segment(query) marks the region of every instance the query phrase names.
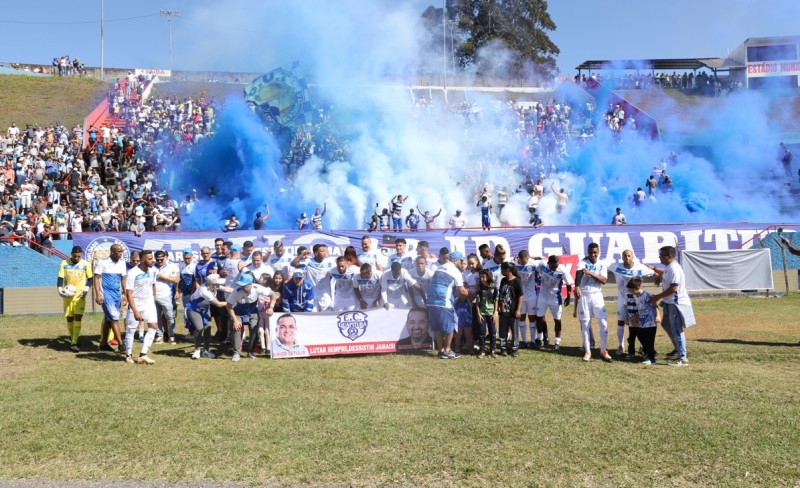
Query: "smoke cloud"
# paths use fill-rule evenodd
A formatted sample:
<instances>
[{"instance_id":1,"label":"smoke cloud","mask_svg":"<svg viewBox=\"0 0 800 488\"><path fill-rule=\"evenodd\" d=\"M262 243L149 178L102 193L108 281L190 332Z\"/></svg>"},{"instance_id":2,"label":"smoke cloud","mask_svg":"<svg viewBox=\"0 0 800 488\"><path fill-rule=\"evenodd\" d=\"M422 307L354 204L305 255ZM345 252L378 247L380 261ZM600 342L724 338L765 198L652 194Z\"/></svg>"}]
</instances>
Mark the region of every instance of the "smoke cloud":
<instances>
[{"instance_id":1,"label":"smoke cloud","mask_svg":"<svg viewBox=\"0 0 800 488\"><path fill-rule=\"evenodd\" d=\"M185 14L207 28L196 44L197 65L252 72L267 71L299 60L319 102L330 104L349 144L349 160L329 163L313 156L287 183L277 142L239 96L230 97L220 113L220 132L206 143L190 163L170 162L179 189L215 187L217 198L203 198L184 225L196 229L219 228L232 211L248 227L255 213L269 203L271 214L267 228L292 228L296 217L327 204L325 228L363 228L376 203L383 209L395 194L410 195L403 213L418 206L433 213L444 209L436 224L443 227L456 209L464 210L470 226L480 226L475 188L506 188L511 198L501 218L508 225L527 225L527 195L513 193L526 176L537 178L538 169L527 175L519 168L516 124L505 101L496 95L448 92L449 100L467 100L480 108L480 115L445 115L441 95L410 90L405 86L413 80L420 54L419 5L384 1L354 0L339 2L231 2L203 7ZM657 119L665 136L658 142L624 131L622 144L601 128L595 140L573 149L544 183L549 193L540 204L540 213L546 224L608 224L616 206L622 208L631 223L739 221L767 222L780 220L785 188L777 152L782 118L773 116L780 104L757 93L742 92L689 109L662 95L649 114ZM631 196L673 150L678 153L678 163L667 168L674 182L672 193L662 193L639 209L632 209ZM567 190L571 202L565 214L558 214L551 185ZM420 97L433 98L433 110L414 106ZM482 59L505 59L494 44ZM545 94L535 98L545 100L559 95ZM574 100L573 111L578 109L583 100Z\"/></svg>"}]
</instances>

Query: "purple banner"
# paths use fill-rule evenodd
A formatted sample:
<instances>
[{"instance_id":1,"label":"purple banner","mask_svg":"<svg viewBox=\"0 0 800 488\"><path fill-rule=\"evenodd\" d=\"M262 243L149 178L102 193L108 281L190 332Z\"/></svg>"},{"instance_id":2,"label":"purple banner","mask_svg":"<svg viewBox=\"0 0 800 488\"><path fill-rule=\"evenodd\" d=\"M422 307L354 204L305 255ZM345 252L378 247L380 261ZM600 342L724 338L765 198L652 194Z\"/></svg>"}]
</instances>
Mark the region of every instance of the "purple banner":
<instances>
[{"instance_id":1,"label":"purple banner","mask_svg":"<svg viewBox=\"0 0 800 488\"><path fill-rule=\"evenodd\" d=\"M418 241L426 240L434 255L442 246L465 253L477 253L478 247L485 243L493 247L502 243L512 256L526 248L532 256L571 254L584 256L589 242L600 243L602 261L620 261L623 250L632 249L637 259L649 264L658 264L658 248L667 245L677 246L681 250L722 250L761 247L757 235L771 224L735 223L680 224L608 226L575 226L499 229L488 231L472 229L407 232L325 231L321 232L274 230L222 232L216 231L195 231L148 233L138 238L132 233L73 233L74 244L84 247L88 259L93 259L95 250L107 250L115 241L123 245L126 258L130 251L146 249L168 251L171 261L180 262L183 249L190 248L197 254L202 246L213 248L214 239L220 237L240 245L248 240L253 242L256 250L271 251L274 241L281 240L289 253L294 255L297 247L324 243L329 247L330 255L342 255L347 245L353 245L359 253L361 236L368 235L373 239L373 249L380 249L388 255L393 252L395 238L402 237L408 241L408 249L413 253ZM781 224L786 233L800 231L799 224Z\"/></svg>"}]
</instances>

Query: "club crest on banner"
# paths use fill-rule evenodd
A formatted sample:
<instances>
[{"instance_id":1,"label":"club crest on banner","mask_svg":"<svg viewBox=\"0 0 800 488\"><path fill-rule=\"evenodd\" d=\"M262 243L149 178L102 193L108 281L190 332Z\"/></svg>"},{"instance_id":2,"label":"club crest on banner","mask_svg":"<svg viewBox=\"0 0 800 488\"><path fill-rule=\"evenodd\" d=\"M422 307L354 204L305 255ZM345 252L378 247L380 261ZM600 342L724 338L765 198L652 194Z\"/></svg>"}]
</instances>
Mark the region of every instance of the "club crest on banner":
<instances>
[{"instance_id":1,"label":"club crest on banner","mask_svg":"<svg viewBox=\"0 0 800 488\"><path fill-rule=\"evenodd\" d=\"M360 337L365 333L368 326L368 316L366 313L359 311L351 311L347 312L343 312L337 316L337 324L341 335L353 341Z\"/></svg>"},{"instance_id":2,"label":"club crest on banner","mask_svg":"<svg viewBox=\"0 0 800 488\"><path fill-rule=\"evenodd\" d=\"M85 258L94 266L96 266L97 262L110 256L110 250L112 245L117 244L121 246L123 251L122 260L127 263L130 259L130 249L123 240L107 236L105 236L94 240L85 248Z\"/></svg>"}]
</instances>

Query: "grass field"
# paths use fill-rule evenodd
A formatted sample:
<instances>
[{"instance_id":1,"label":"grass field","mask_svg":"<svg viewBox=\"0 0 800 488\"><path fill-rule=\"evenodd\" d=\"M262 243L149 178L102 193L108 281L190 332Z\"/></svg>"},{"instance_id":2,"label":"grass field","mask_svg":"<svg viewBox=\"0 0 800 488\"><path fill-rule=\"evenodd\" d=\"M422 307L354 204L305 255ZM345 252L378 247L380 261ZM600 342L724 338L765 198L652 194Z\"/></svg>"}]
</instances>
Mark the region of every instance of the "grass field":
<instances>
[{"instance_id":1,"label":"grass field","mask_svg":"<svg viewBox=\"0 0 800 488\"><path fill-rule=\"evenodd\" d=\"M26 123L44 125L60 123L69 128L82 124L85 117L93 110L106 94L109 85L92 78L68 77L33 77L17 75L0 75L0 127L4 133L13 121L23 130Z\"/></svg>"},{"instance_id":2,"label":"grass field","mask_svg":"<svg viewBox=\"0 0 800 488\"><path fill-rule=\"evenodd\" d=\"M578 323L567 313L563 354L522 350L520 358L438 360L431 356L373 356L277 361L262 358L231 363L229 353L215 360L191 361L189 344L155 346L155 366L128 365L112 353L83 352L76 355L66 351L62 318L49 316L0 317L0 479L219 481L237 481L252 485L577 486L795 486L800 484L800 320L800 295L782 298L705 299L694 302L699 324L688 332L690 367L647 366L622 361L582 363L577 353ZM100 316L86 318L83 334L96 342ZM662 333L656 345L663 354L669 349Z\"/></svg>"}]
</instances>

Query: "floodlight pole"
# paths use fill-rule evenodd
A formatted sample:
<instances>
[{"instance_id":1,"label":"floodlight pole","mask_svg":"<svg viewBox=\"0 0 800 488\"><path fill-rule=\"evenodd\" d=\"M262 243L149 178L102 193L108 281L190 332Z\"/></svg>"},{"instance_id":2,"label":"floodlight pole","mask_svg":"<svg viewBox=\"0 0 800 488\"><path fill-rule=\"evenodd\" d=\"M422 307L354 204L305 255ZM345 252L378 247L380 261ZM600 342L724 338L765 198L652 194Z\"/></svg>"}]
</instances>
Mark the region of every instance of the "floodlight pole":
<instances>
[{"instance_id":1,"label":"floodlight pole","mask_svg":"<svg viewBox=\"0 0 800 488\"><path fill-rule=\"evenodd\" d=\"M179 16L180 12L177 10L160 10L160 16L166 16L168 20L169 30L169 47L170 61L169 65L170 69L170 73L172 71L173 61L173 53L172 30L172 16Z\"/></svg>"},{"instance_id":2,"label":"floodlight pole","mask_svg":"<svg viewBox=\"0 0 800 488\"><path fill-rule=\"evenodd\" d=\"M100 79L104 81L104 0L101 0L101 12L100 35Z\"/></svg>"}]
</instances>

